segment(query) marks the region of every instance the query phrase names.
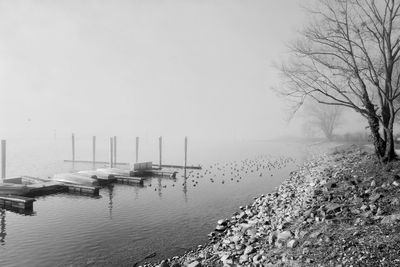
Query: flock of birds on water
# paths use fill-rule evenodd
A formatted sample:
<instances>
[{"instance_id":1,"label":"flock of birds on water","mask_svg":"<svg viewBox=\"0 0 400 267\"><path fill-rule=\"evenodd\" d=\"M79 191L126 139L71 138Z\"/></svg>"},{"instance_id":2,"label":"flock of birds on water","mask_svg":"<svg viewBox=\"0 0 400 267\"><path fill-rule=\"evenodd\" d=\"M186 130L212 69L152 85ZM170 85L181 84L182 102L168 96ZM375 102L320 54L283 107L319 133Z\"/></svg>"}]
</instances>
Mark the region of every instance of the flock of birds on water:
<instances>
[{"instance_id":1,"label":"flock of birds on water","mask_svg":"<svg viewBox=\"0 0 400 267\"><path fill-rule=\"evenodd\" d=\"M290 164L296 164L296 159L289 157L285 157L281 156L276 158L265 155L259 156L252 159L248 158L240 161L222 162L218 162L204 167L200 170L188 170L185 177L182 170L178 170L182 175L179 181L183 182L181 186L186 187L191 184L194 187L198 187L201 180L207 180L211 183L217 183L226 184L230 182L233 183L238 183L247 178L254 177L258 177L262 178L269 177L273 177L276 172L286 167ZM168 186L166 185L161 185L160 179L158 186L154 186L154 191L158 191ZM178 179L173 179L172 188L178 181ZM147 185L151 187L152 183Z\"/></svg>"}]
</instances>

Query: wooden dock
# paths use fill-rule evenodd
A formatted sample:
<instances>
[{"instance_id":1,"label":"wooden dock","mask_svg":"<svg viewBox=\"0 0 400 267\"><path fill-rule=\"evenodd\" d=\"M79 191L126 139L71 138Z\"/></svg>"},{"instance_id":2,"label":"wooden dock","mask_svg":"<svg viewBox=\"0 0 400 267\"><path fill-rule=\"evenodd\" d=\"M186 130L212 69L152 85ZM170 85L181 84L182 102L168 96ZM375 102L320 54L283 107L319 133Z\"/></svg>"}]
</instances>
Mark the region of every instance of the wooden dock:
<instances>
[{"instance_id":1,"label":"wooden dock","mask_svg":"<svg viewBox=\"0 0 400 267\"><path fill-rule=\"evenodd\" d=\"M140 177L136 177L126 176L116 175L115 178L117 183L123 184L134 185L143 185L144 178Z\"/></svg>"},{"instance_id":2,"label":"wooden dock","mask_svg":"<svg viewBox=\"0 0 400 267\"><path fill-rule=\"evenodd\" d=\"M153 167L156 168L160 169L160 167L163 168L172 168L181 169L185 169L185 166L175 165L168 165L162 164L161 166L158 164L153 164ZM186 169L189 169L200 170L203 168L200 166L186 166Z\"/></svg>"},{"instance_id":3,"label":"wooden dock","mask_svg":"<svg viewBox=\"0 0 400 267\"><path fill-rule=\"evenodd\" d=\"M165 171L158 169L150 169L152 170L134 171L130 171L129 175L132 177L161 177L176 178L176 176L177 172Z\"/></svg>"},{"instance_id":4,"label":"wooden dock","mask_svg":"<svg viewBox=\"0 0 400 267\"><path fill-rule=\"evenodd\" d=\"M99 196L99 189L101 188L97 187L85 186L74 184L64 184L64 186L68 189L68 193L77 193L82 195Z\"/></svg>"},{"instance_id":5,"label":"wooden dock","mask_svg":"<svg viewBox=\"0 0 400 267\"><path fill-rule=\"evenodd\" d=\"M35 200L34 198L30 198L21 196L11 195L0 195L0 208L2 208L14 210L32 210L33 208L33 203Z\"/></svg>"},{"instance_id":6,"label":"wooden dock","mask_svg":"<svg viewBox=\"0 0 400 267\"><path fill-rule=\"evenodd\" d=\"M64 160L64 162L73 163L77 163L94 164L92 163L97 164L102 164L107 165L110 163L108 162L102 161L98 161L82 160ZM118 162L113 164L116 165L128 166L131 164L129 163Z\"/></svg>"}]
</instances>

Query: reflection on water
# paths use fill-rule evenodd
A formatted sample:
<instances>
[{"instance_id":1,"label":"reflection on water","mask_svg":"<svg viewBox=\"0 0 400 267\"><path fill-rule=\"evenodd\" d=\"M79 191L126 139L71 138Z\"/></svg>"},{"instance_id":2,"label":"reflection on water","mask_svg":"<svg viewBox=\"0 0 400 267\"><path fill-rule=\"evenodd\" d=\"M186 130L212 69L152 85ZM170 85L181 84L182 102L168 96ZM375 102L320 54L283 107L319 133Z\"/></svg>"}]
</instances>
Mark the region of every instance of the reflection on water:
<instances>
[{"instance_id":1,"label":"reflection on water","mask_svg":"<svg viewBox=\"0 0 400 267\"><path fill-rule=\"evenodd\" d=\"M0 210L0 241L1 245L4 245L5 243L5 238L7 234L6 233L6 214L5 210Z\"/></svg>"},{"instance_id":2,"label":"reflection on water","mask_svg":"<svg viewBox=\"0 0 400 267\"><path fill-rule=\"evenodd\" d=\"M38 198L34 205L36 216L22 216L9 211L0 210L1 234L0 239L1 249L0 266L83 266L87 265L104 266L130 266L149 255L156 254L153 261L184 252L182 248L193 248L207 241L207 234L212 231L218 219L231 216L239 206L250 202L254 196L272 191L292 170L296 169L304 153L292 146L284 154L272 155L264 151L275 151L269 145L261 146L257 145L252 147L241 147L234 152L229 150L227 156L223 152L219 161L203 162L203 170L179 170L176 180L166 177L156 177L145 180L143 186L119 184L115 184L103 187L100 191L100 199L62 193ZM54 168L32 174L42 176L66 171L71 168L71 164L55 163L48 159L48 164ZM91 168L92 164L75 164L74 169L81 170Z\"/></svg>"},{"instance_id":3,"label":"reflection on water","mask_svg":"<svg viewBox=\"0 0 400 267\"><path fill-rule=\"evenodd\" d=\"M109 211L109 218L112 219L112 215L113 203L113 193L114 185L111 184L107 186L109 199L109 205L108 203Z\"/></svg>"}]
</instances>

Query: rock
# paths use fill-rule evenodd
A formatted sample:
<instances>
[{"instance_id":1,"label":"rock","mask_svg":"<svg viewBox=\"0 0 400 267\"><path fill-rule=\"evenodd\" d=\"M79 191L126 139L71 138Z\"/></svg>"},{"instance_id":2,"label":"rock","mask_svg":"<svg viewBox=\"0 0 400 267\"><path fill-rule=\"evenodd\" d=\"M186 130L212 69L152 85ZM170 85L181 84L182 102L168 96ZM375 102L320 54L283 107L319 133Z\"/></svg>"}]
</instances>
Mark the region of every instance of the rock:
<instances>
[{"instance_id":1,"label":"rock","mask_svg":"<svg viewBox=\"0 0 400 267\"><path fill-rule=\"evenodd\" d=\"M328 203L325 207L325 208L327 212L328 213L332 212L335 213L339 211L340 211L341 207L339 204L335 203Z\"/></svg>"},{"instance_id":2,"label":"rock","mask_svg":"<svg viewBox=\"0 0 400 267\"><path fill-rule=\"evenodd\" d=\"M396 197L394 197L391 201L391 205L397 206L400 205L400 200Z\"/></svg>"},{"instance_id":3,"label":"rock","mask_svg":"<svg viewBox=\"0 0 400 267\"><path fill-rule=\"evenodd\" d=\"M253 263L255 264L259 264L262 259L262 256L259 254L255 255L252 259Z\"/></svg>"},{"instance_id":4,"label":"rock","mask_svg":"<svg viewBox=\"0 0 400 267\"><path fill-rule=\"evenodd\" d=\"M221 232L225 231L227 227L223 225L217 225L215 229L217 231Z\"/></svg>"},{"instance_id":5,"label":"rock","mask_svg":"<svg viewBox=\"0 0 400 267\"><path fill-rule=\"evenodd\" d=\"M337 183L335 182L329 182L325 184L325 187L329 190L333 188L336 188L337 187Z\"/></svg>"},{"instance_id":6,"label":"rock","mask_svg":"<svg viewBox=\"0 0 400 267\"><path fill-rule=\"evenodd\" d=\"M171 267L181 267L183 266L179 263L176 263L176 262L172 264Z\"/></svg>"},{"instance_id":7,"label":"rock","mask_svg":"<svg viewBox=\"0 0 400 267\"><path fill-rule=\"evenodd\" d=\"M384 196L380 193L376 193L374 194L369 198L371 202L375 202L382 197Z\"/></svg>"},{"instance_id":8,"label":"rock","mask_svg":"<svg viewBox=\"0 0 400 267\"><path fill-rule=\"evenodd\" d=\"M188 267L201 267L201 263L198 261L195 261L191 262L191 263L186 266Z\"/></svg>"},{"instance_id":9,"label":"rock","mask_svg":"<svg viewBox=\"0 0 400 267\"><path fill-rule=\"evenodd\" d=\"M227 220L225 219L221 219L217 221L217 224L220 225L226 226L227 224Z\"/></svg>"},{"instance_id":10,"label":"rock","mask_svg":"<svg viewBox=\"0 0 400 267\"><path fill-rule=\"evenodd\" d=\"M312 238L318 238L322 233L320 231L316 231L316 232L311 233L309 237Z\"/></svg>"},{"instance_id":11,"label":"rock","mask_svg":"<svg viewBox=\"0 0 400 267\"><path fill-rule=\"evenodd\" d=\"M376 184L375 180L372 180L370 186L371 187L375 187L376 185Z\"/></svg>"},{"instance_id":12,"label":"rock","mask_svg":"<svg viewBox=\"0 0 400 267\"><path fill-rule=\"evenodd\" d=\"M167 261L163 260L159 265L159 267L170 267L169 263Z\"/></svg>"},{"instance_id":13,"label":"rock","mask_svg":"<svg viewBox=\"0 0 400 267\"><path fill-rule=\"evenodd\" d=\"M244 251L244 254L247 255L252 253L256 251L255 250L253 246L250 245L246 247Z\"/></svg>"},{"instance_id":14,"label":"rock","mask_svg":"<svg viewBox=\"0 0 400 267\"><path fill-rule=\"evenodd\" d=\"M391 215L385 216L381 221L382 224L392 224L398 222L396 221L400 221L400 214L393 214Z\"/></svg>"},{"instance_id":15,"label":"rock","mask_svg":"<svg viewBox=\"0 0 400 267\"><path fill-rule=\"evenodd\" d=\"M272 234L271 232L268 239L268 243L271 245L273 245L277 239L277 235L276 232L272 232Z\"/></svg>"},{"instance_id":16,"label":"rock","mask_svg":"<svg viewBox=\"0 0 400 267\"><path fill-rule=\"evenodd\" d=\"M383 211L379 206L376 212L376 215L379 216L383 214Z\"/></svg>"},{"instance_id":17,"label":"rock","mask_svg":"<svg viewBox=\"0 0 400 267\"><path fill-rule=\"evenodd\" d=\"M248 260L248 255L243 254L243 255L240 256L239 261L240 264L246 263Z\"/></svg>"},{"instance_id":18,"label":"rock","mask_svg":"<svg viewBox=\"0 0 400 267\"><path fill-rule=\"evenodd\" d=\"M290 240L287 244L287 247L291 248L295 248L298 244L298 241L295 239Z\"/></svg>"},{"instance_id":19,"label":"rock","mask_svg":"<svg viewBox=\"0 0 400 267\"><path fill-rule=\"evenodd\" d=\"M291 232L289 231L285 231L278 233L277 238L278 241L285 241L293 236Z\"/></svg>"},{"instance_id":20,"label":"rock","mask_svg":"<svg viewBox=\"0 0 400 267\"><path fill-rule=\"evenodd\" d=\"M395 181L391 184L397 187L400 186L399 182Z\"/></svg>"}]
</instances>

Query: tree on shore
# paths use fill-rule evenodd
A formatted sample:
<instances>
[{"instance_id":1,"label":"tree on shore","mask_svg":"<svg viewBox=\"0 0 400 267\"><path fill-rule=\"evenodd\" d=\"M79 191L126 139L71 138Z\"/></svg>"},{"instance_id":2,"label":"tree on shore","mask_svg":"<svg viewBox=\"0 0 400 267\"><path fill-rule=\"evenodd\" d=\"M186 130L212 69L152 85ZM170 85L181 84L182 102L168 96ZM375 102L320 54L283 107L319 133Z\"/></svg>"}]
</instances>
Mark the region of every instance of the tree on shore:
<instances>
[{"instance_id":1,"label":"tree on shore","mask_svg":"<svg viewBox=\"0 0 400 267\"><path fill-rule=\"evenodd\" d=\"M342 112L342 107L335 105L330 106L317 103L315 101L304 104L304 111L306 119L306 123L309 127L316 128L322 132L328 140L332 140L333 138L334 131L340 123Z\"/></svg>"},{"instance_id":2,"label":"tree on shore","mask_svg":"<svg viewBox=\"0 0 400 267\"><path fill-rule=\"evenodd\" d=\"M387 162L396 158L393 137L393 124L400 107L394 103L400 94L400 73L393 71L399 68L400 60L400 0L320 0L315 8L306 9L313 20L301 33L301 37L290 46L291 60L282 64L280 68L283 78L283 84L278 90L286 96L295 99L300 106L306 98L311 97L320 104L343 106L354 110L362 115L368 122L376 154L381 162Z\"/></svg>"}]
</instances>

